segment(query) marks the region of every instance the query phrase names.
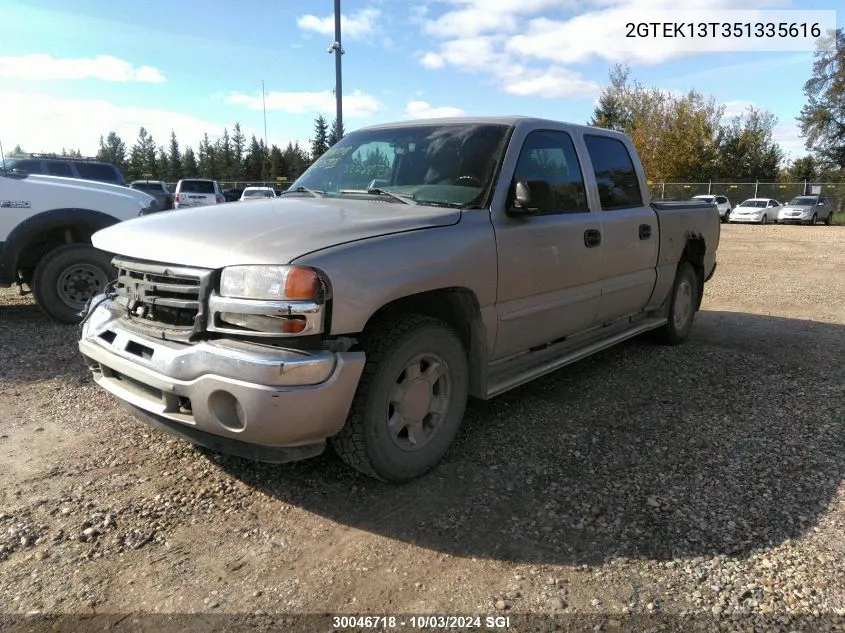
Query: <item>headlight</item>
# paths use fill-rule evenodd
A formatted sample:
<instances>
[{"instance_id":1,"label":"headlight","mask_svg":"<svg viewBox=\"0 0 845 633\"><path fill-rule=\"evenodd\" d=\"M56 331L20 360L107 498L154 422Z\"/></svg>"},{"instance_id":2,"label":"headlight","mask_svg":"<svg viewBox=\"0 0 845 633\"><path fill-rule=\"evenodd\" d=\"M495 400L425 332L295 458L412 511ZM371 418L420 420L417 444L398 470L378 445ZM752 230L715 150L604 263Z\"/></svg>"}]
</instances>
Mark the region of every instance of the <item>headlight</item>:
<instances>
[{"instance_id":1,"label":"headlight","mask_svg":"<svg viewBox=\"0 0 845 633\"><path fill-rule=\"evenodd\" d=\"M314 269L295 266L234 266L223 269L220 281L220 295L225 297L261 300L307 300L318 301L323 298L325 287L320 275Z\"/></svg>"}]
</instances>

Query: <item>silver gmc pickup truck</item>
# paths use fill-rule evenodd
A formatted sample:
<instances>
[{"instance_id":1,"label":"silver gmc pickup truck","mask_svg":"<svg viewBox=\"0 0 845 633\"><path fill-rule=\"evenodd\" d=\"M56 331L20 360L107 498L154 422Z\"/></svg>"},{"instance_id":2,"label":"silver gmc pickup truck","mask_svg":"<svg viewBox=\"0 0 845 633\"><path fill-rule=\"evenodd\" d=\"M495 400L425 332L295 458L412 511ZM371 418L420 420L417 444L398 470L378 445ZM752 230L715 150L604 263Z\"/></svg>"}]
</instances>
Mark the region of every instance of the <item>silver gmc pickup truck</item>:
<instances>
[{"instance_id":1,"label":"silver gmc pickup truck","mask_svg":"<svg viewBox=\"0 0 845 633\"><path fill-rule=\"evenodd\" d=\"M689 338L705 283L714 273L721 226L715 205L693 202L652 202L639 158L625 134L523 116L414 121L368 127L348 134L310 167L281 197L242 206L227 205L163 213L124 222L95 233L92 244L113 255L114 282L86 308L79 347L96 381L145 422L205 447L261 461L284 462L319 455L329 440L343 460L372 477L395 483L415 478L437 464L457 435L469 396L487 399L634 336L653 330L669 345Z\"/></svg>"}]
</instances>

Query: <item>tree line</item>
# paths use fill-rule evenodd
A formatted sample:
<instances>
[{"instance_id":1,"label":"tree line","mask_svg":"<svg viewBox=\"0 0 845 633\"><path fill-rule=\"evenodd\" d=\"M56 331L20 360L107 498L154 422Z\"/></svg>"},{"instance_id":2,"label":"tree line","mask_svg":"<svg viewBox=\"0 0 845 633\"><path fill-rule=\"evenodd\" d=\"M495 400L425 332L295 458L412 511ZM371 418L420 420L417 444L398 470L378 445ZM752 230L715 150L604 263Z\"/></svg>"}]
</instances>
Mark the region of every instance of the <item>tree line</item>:
<instances>
[{"instance_id":1,"label":"tree line","mask_svg":"<svg viewBox=\"0 0 845 633\"><path fill-rule=\"evenodd\" d=\"M840 29L830 36L834 45L816 51L811 76L803 86L807 102L797 119L809 155L788 161L773 135L778 121L771 113L749 106L743 113L725 120L725 106L694 90L680 95L632 80L628 66L618 64L609 72L610 83L601 94L591 120L591 125L625 132L631 137L651 181L692 182L816 181L845 182L845 36Z\"/></svg>"}]
</instances>

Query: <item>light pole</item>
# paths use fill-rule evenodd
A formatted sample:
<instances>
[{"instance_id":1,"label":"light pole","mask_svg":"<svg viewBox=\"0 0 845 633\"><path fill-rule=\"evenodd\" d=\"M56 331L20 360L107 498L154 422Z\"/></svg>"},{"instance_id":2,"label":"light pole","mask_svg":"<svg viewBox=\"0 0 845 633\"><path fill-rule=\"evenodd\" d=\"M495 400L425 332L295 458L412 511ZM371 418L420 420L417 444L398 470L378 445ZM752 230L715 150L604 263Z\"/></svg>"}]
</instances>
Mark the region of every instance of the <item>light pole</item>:
<instances>
[{"instance_id":1,"label":"light pole","mask_svg":"<svg viewBox=\"0 0 845 633\"><path fill-rule=\"evenodd\" d=\"M341 57L344 53L341 43L341 13L340 0L334 0L335 40L327 50L330 53L334 53L335 57L336 87L335 86L336 108L336 132L339 140L343 130L342 113L342 80Z\"/></svg>"}]
</instances>

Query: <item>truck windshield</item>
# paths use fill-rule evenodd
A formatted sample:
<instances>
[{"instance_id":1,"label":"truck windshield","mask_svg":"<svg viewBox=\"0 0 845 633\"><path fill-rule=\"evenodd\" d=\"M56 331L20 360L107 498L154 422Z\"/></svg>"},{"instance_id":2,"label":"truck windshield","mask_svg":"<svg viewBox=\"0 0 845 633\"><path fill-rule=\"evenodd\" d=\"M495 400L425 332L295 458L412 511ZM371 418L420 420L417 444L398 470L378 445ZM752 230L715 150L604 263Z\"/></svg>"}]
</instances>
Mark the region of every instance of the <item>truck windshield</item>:
<instances>
[{"instance_id":1,"label":"truck windshield","mask_svg":"<svg viewBox=\"0 0 845 633\"><path fill-rule=\"evenodd\" d=\"M511 128L507 125L468 123L431 124L363 130L350 133L325 153L290 186L292 192L299 187L333 197L369 194L401 205L403 197L418 204L469 207L480 203L491 185Z\"/></svg>"}]
</instances>

